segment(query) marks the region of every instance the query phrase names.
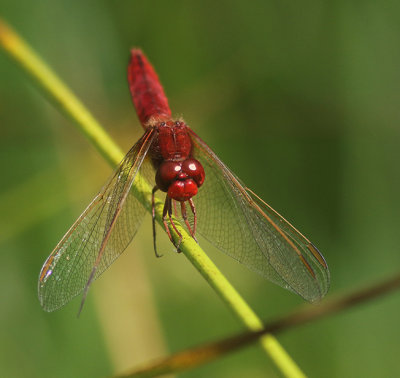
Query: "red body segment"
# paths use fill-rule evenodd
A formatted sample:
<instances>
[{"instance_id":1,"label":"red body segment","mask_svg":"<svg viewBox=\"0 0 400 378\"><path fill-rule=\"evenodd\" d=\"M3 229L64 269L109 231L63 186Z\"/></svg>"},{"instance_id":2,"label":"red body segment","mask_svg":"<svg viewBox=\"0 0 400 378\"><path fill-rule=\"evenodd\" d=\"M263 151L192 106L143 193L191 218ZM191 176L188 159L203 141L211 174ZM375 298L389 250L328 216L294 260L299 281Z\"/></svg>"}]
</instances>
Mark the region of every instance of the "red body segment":
<instances>
[{"instance_id":1,"label":"red body segment","mask_svg":"<svg viewBox=\"0 0 400 378\"><path fill-rule=\"evenodd\" d=\"M160 162L164 160L183 161L191 156L192 145L190 137L187 131L187 127L184 122L176 121L170 121L168 122L159 122L153 126L158 130L158 136L156 141L153 145L152 149L150 152L154 161L156 162Z\"/></svg>"},{"instance_id":2,"label":"red body segment","mask_svg":"<svg viewBox=\"0 0 400 378\"><path fill-rule=\"evenodd\" d=\"M164 119L167 120L171 118L171 113L166 96L155 71L145 56L140 49L131 49L131 58L128 70L128 79L132 96L133 102L139 118L145 128L152 117L158 120Z\"/></svg>"}]
</instances>

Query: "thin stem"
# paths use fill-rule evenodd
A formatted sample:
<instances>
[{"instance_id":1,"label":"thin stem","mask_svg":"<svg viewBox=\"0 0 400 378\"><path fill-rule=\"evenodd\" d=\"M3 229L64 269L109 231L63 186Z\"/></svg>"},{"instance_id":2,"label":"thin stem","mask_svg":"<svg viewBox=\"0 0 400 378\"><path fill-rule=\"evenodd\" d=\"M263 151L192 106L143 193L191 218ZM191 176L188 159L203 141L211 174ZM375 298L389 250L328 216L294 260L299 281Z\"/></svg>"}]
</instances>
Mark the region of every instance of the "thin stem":
<instances>
[{"instance_id":1,"label":"thin stem","mask_svg":"<svg viewBox=\"0 0 400 378\"><path fill-rule=\"evenodd\" d=\"M169 373L188 370L222 357L239 349L247 346L255 341L265 334L282 332L294 327L299 326L329 316L388 294L400 288L400 272L394 276L381 282L375 284L355 291L331 298L319 306L302 306L293 312L274 321L266 323L262 330L254 332L246 332L239 334L217 341L191 348L149 363L131 371L118 376L128 378L147 378Z\"/></svg>"},{"instance_id":2,"label":"thin stem","mask_svg":"<svg viewBox=\"0 0 400 378\"><path fill-rule=\"evenodd\" d=\"M123 158L122 152L91 114L71 91L21 37L0 19L0 44L5 50L29 75L41 88L46 94L51 96L64 113L68 115L89 140L99 151L104 158L113 166L117 165ZM184 254L217 293L247 328L253 331L261 330L263 326L261 321L254 312L194 240L190 237L182 226L175 220L176 228L183 238L180 248ZM263 348L270 356L285 377L304 377L304 374L275 338L271 335L266 335L261 338L261 344ZM145 180L138 175L132 190L151 212L151 188ZM162 203L158 200L155 205L157 222L162 222ZM170 227L172 233L176 232Z\"/></svg>"},{"instance_id":3,"label":"thin stem","mask_svg":"<svg viewBox=\"0 0 400 378\"><path fill-rule=\"evenodd\" d=\"M3 21L0 18L0 44L15 61L22 66L31 78L44 90L45 94L50 95L51 97L66 115L73 120L78 128L90 141L99 151L104 158L113 166L117 165L122 159L124 155L121 150L93 116L72 92L56 75L22 38Z\"/></svg>"}]
</instances>

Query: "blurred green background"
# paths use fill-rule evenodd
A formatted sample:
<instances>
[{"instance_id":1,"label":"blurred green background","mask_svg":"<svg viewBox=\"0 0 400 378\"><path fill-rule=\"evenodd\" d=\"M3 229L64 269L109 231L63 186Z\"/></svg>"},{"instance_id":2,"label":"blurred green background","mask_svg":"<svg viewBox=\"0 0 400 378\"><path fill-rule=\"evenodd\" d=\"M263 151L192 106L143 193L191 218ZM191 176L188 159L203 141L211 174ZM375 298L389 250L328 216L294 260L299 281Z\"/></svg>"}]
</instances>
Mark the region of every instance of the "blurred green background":
<instances>
[{"instance_id":1,"label":"blurred green background","mask_svg":"<svg viewBox=\"0 0 400 378\"><path fill-rule=\"evenodd\" d=\"M393 1L376 2L336 1L331 2L245 1L122 1L0 0L0 15L21 33L89 108L126 152L142 133L127 90L126 67L131 46L141 46L155 66L166 89L174 115L183 115L188 124L214 149L228 166L250 187L314 241L329 262L332 279L330 295L372 283L399 270L400 151L399 144L400 117L400 3ZM189 263L164 239L165 257L155 260L152 245L150 216L146 218L137 237L122 257L93 286L79 321L76 317L80 299L53 314L43 313L36 296L38 273L45 258L112 172L110 168L88 142L4 53L0 50L0 377L105 377L166 354L232 334L243 328ZM400 375L398 355L400 349L399 294L395 294L278 336L280 341L307 374L314 377L392 377ZM272 319L304 303L300 298L267 282L203 243L203 247L263 319ZM280 374L257 345L181 376L185 377L274 377Z\"/></svg>"}]
</instances>

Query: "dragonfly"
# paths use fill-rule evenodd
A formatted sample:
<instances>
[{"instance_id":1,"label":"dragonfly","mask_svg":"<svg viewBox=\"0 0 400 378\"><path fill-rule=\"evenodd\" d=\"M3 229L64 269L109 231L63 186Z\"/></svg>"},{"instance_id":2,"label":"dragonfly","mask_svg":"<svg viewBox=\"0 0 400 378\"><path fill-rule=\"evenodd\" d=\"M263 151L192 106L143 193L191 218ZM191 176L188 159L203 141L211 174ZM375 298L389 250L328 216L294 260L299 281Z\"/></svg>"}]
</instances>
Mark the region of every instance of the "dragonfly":
<instances>
[{"instance_id":1,"label":"dragonfly","mask_svg":"<svg viewBox=\"0 0 400 378\"><path fill-rule=\"evenodd\" d=\"M183 237L176 226L175 219L183 223L193 239L200 234L223 252L273 282L299 295L309 302L319 301L329 289L330 275L326 261L315 245L304 236L283 217L246 186L240 180L219 158L205 142L181 119L173 118L164 90L153 67L140 49L133 48L128 68L128 80L133 103L145 133L128 152L104 186L67 232L44 263L39 276L38 295L42 308L49 312L60 308L82 292L81 310L90 286L124 251L130 243L138 230L147 210L131 190L139 174L144 177L152 184L152 217L154 249L158 257L155 239L155 197L157 192L165 196L162 219L166 233L178 252ZM174 230L177 238L171 234L170 227Z\"/></svg>"}]
</instances>

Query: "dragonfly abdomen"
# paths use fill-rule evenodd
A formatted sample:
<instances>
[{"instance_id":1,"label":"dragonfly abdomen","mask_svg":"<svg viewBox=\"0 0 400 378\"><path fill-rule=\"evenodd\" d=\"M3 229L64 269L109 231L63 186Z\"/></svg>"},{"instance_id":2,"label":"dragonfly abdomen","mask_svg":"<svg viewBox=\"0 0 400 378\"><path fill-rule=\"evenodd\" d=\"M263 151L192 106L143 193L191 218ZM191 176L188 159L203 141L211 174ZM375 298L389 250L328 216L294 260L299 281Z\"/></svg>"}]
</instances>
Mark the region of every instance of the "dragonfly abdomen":
<instances>
[{"instance_id":1,"label":"dragonfly abdomen","mask_svg":"<svg viewBox=\"0 0 400 378\"><path fill-rule=\"evenodd\" d=\"M128 78L133 101L139 118L145 128L151 119L158 120L167 119L171 119L171 113L166 96L155 71L142 52L138 49L131 49L131 59L128 70Z\"/></svg>"}]
</instances>

